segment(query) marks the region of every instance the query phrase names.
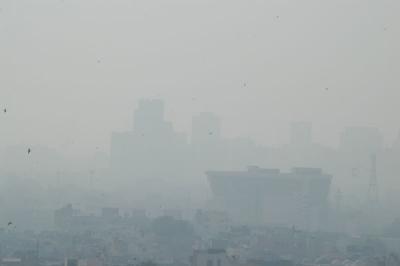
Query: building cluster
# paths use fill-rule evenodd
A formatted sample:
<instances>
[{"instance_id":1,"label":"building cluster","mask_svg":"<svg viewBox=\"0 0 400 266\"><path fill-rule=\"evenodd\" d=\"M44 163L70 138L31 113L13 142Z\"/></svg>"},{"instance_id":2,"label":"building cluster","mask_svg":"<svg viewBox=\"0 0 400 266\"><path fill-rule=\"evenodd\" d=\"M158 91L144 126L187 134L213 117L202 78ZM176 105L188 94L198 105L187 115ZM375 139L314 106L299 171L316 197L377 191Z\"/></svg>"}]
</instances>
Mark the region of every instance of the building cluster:
<instances>
[{"instance_id":1,"label":"building cluster","mask_svg":"<svg viewBox=\"0 0 400 266\"><path fill-rule=\"evenodd\" d=\"M142 100L135 112L133 128L129 131L112 133L109 167L105 172L87 169L87 175L76 173L80 187L58 185L45 189L29 179L12 178L8 185L1 187L0 216L8 226L0 231L0 265L31 266L266 266L400 266L400 215L397 204L399 199L395 185L400 174L400 138L391 146L384 146L379 130L369 127L353 127L343 130L338 148L325 147L313 141L311 123L293 123L289 143L278 147L259 146L247 139L227 139L222 136L219 118L209 113L203 113L193 118L191 138L175 131L172 124L164 119L164 103L158 100ZM26 230L36 221L43 225L51 220L46 215L55 208L53 225L34 231ZM71 180L69 174L60 174L56 180ZM20 217L16 224L26 228L18 229L10 217ZM87 176L89 186L85 190L82 185ZM7 203L14 213L6 211ZM75 203L80 203L83 208L77 208ZM33 171L35 162L28 167ZM119 206L102 208L98 206ZM99 186L92 188L93 182Z\"/></svg>"},{"instance_id":2,"label":"building cluster","mask_svg":"<svg viewBox=\"0 0 400 266\"><path fill-rule=\"evenodd\" d=\"M160 100L141 100L135 112L132 129L124 132L113 132L111 139L110 162L112 175L117 180L134 180L139 187L157 190L161 183L164 188L179 189L186 185L200 184L200 180L205 180L204 172L208 170L240 170L250 165L258 165L263 167L288 170L294 167L311 167L320 168L334 177L333 184L336 188L341 189L345 199L356 197L361 201L368 189L370 172L370 158L374 153L377 157L378 171L381 185L382 195L392 194L391 185L400 173L398 166L398 156L400 152L400 134L394 143L385 146L383 137L378 128L370 127L349 127L344 129L339 137L339 145L335 147L324 146L314 141L313 136L312 124L307 122L298 122L292 123L290 131L290 138L287 144L273 147L258 145L249 139L241 138L225 138L222 134L220 118L211 113L201 113L193 117L191 133L188 137L185 133L176 132L171 122L166 121L164 113L164 103ZM389 196L381 199L391 201ZM168 182L172 179L180 182Z\"/></svg>"},{"instance_id":3,"label":"building cluster","mask_svg":"<svg viewBox=\"0 0 400 266\"><path fill-rule=\"evenodd\" d=\"M338 147L333 148L316 143L313 139L311 122L295 122L291 126L289 143L278 147L261 146L248 139L230 139L222 137L220 118L210 113L202 113L192 118L192 129L190 137L175 131L171 123L164 119L164 103L159 100L141 100L135 114L132 130L113 133L111 141L111 172L116 184L134 182L134 186L130 186L126 192L131 197L145 199L149 202L157 197L161 200L183 208L193 203L193 199L203 202L212 198L210 204L230 213L234 220L238 217L257 223L290 223L302 228L318 229L326 229L329 213L334 212L334 217L329 217L331 230L361 233L367 225L359 226L357 221L366 220L365 215L383 217L381 211L391 215L389 219L393 220L399 216L396 206L399 199L395 185L400 174L400 137L391 145L385 147L382 135L376 127L347 127L340 135ZM274 209L274 202L279 202L279 206L286 206L282 210ZM349 210L361 211L356 215L348 215ZM245 210L246 215L235 215L234 212L241 213ZM380 201L380 206L371 211L370 206L378 206ZM286 219L278 212L286 212ZM208 170L208 180L203 175ZM258 164L264 168L251 167ZM381 224L378 218L374 223ZM249 171L243 172L249 166Z\"/></svg>"},{"instance_id":4,"label":"building cluster","mask_svg":"<svg viewBox=\"0 0 400 266\"><path fill-rule=\"evenodd\" d=\"M400 238L388 237L383 234L372 236L352 236L340 233L332 233L317 231L305 231L295 227L277 226L252 226L235 224L226 213L207 210L198 210L188 219L176 217L179 211L175 210L172 216L166 215L151 217L142 210L135 210L130 214L120 215L118 208L105 208L91 218L69 205L55 211L54 220L57 229L38 232L4 230L0 231L0 265L15 266L166 266L286 266L400 266Z\"/></svg>"}]
</instances>

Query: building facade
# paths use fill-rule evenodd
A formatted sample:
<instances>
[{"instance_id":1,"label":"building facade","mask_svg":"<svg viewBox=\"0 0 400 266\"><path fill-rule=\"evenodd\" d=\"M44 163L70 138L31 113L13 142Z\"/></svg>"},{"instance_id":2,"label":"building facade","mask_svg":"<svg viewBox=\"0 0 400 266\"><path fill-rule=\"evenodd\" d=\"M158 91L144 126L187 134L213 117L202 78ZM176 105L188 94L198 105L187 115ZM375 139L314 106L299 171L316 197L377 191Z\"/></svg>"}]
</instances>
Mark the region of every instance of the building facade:
<instances>
[{"instance_id":1,"label":"building facade","mask_svg":"<svg viewBox=\"0 0 400 266\"><path fill-rule=\"evenodd\" d=\"M265 169L255 166L251 166L245 171L211 171L207 172L208 179L213 195L213 206L227 211L235 221L241 223L295 226L306 229L322 229L329 210L329 202L328 198L330 189L331 180L331 176L323 173L321 169L311 168L293 168L291 172L285 173L277 169Z\"/></svg>"}]
</instances>

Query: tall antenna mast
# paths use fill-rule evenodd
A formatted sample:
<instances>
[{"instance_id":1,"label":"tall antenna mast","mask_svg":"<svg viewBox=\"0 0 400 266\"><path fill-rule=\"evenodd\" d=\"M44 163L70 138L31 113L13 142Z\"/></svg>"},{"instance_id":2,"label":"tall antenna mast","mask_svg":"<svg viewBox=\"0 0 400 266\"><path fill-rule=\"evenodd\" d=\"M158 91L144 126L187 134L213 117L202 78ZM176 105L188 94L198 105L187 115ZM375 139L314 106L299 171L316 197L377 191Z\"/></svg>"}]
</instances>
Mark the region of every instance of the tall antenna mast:
<instances>
[{"instance_id":1,"label":"tall antenna mast","mask_svg":"<svg viewBox=\"0 0 400 266\"><path fill-rule=\"evenodd\" d=\"M371 207L375 207L377 206L379 201L378 190L377 174L376 165L376 154L372 154L371 157L371 169L369 185L368 192L368 203L370 206Z\"/></svg>"}]
</instances>

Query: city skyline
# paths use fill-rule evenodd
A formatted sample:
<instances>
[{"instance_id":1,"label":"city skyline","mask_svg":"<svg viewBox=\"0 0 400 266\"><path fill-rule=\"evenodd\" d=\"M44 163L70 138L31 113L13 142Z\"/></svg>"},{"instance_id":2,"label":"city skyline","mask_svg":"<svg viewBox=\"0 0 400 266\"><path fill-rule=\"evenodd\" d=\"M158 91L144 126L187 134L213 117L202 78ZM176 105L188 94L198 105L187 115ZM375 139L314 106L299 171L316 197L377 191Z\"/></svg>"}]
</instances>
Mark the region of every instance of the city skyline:
<instances>
[{"instance_id":1,"label":"city skyline","mask_svg":"<svg viewBox=\"0 0 400 266\"><path fill-rule=\"evenodd\" d=\"M0 145L24 143L47 145L75 155L108 145L110 131L127 130L135 104L141 98L163 98L167 104L166 115L179 131L189 132L192 115L205 111L215 113L224 121L222 130L227 137L249 136L258 143L267 145L286 143L289 124L295 121L313 121L317 142L337 145L339 132L346 126L373 126L381 129L389 145L398 134L400 125L397 100L400 96L398 76L399 19L395 11L400 8L398 2L390 0L378 3L357 0L351 3L343 0L323 4L314 0L305 0L302 4L285 1L274 1L247 3L230 3L205 1L182 4L180 0L172 0L171 5L162 4L159 0L151 3L122 1L113 5L103 0L98 5L90 1L63 1L41 0L41 4L36 5L27 0L17 1L4 0L1 6L2 33L0 37L0 72L0 106L8 109L7 115L0 117L2 133ZM71 139L80 145L71 145Z\"/></svg>"},{"instance_id":2,"label":"city skyline","mask_svg":"<svg viewBox=\"0 0 400 266\"><path fill-rule=\"evenodd\" d=\"M400 266L400 104L400 0L251 0L0 0L0 266Z\"/></svg>"},{"instance_id":3,"label":"city skyline","mask_svg":"<svg viewBox=\"0 0 400 266\"><path fill-rule=\"evenodd\" d=\"M269 142L267 138L261 139L248 135L237 135L227 134L228 130L226 124L222 118L215 113L205 111L189 114L191 119L184 130L180 131L177 121L170 119L168 115L169 104L162 99L158 98L142 98L135 104L130 113L131 116L127 124L125 124L118 130L123 131L128 131L132 129L133 115L138 106L138 103L144 100L155 100L160 101L164 104L163 113L163 119L169 122L174 129L184 135L187 143L191 143L192 131L191 127L194 119L198 116L204 114L211 114L220 120L220 124L219 135L224 138L237 139L235 138L252 140L259 145L267 147L277 147L287 145L291 143L291 129L294 124L305 123L309 123L311 127L311 139L313 143L322 145L333 149L340 148L341 136L346 130L359 128L361 130L373 130L382 135L382 143L384 148L390 148L398 142L400 137L400 130L389 133L393 138L388 138L388 134L384 134L381 128L364 124L348 125L341 128L337 127L335 130L338 134L334 136L332 142L323 142L319 133L330 131L329 129L323 127L322 124L317 124L307 120L296 120L290 121L286 124L281 123L277 123L282 131L279 142ZM85 144L79 135L66 137L61 145L53 145L46 143L46 141L37 139L30 142L26 139L21 139L17 142L0 145L0 151L13 146L34 146L44 148L56 149L61 154L68 156L82 156L86 157L94 154L100 152L108 154L110 149L109 140L113 132L119 132L115 129L111 129L106 136L106 142L99 142L89 141L90 145ZM78 144L87 147L83 150L75 150L71 152L67 147L78 146ZM3 119L2 124L7 124L9 119L16 118L8 112ZM273 123L269 123L272 132L277 128ZM3 140L8 138L3 136Z\"/></svg>"}]
</instances>

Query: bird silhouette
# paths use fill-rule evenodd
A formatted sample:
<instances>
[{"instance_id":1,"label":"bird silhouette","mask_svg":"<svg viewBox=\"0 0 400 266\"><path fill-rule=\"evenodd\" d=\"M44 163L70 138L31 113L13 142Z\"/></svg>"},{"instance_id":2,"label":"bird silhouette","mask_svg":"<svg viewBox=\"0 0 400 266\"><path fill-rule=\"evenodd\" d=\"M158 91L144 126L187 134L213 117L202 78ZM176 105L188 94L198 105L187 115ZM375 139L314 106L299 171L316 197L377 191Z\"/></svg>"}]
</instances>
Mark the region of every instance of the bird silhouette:
<instances>
[{"instance_id":1,"label":"bird silhouette","mask_svg":"<svg viewBox=\"0 0 400 266\"><path fill-rule=\"evenodd\" d=\"M4 113L7 113L7 109L5 107L3 110Z\"/></svg>"},{"instance_id":2,"label":"bird silhouette","mask_svg":"<svg viewBox=\"0 0 400 266\"><path fill-rule=\"evenodd\" d=\"M9 226L13 224L11 221L9 222L8 222L7 226Z\"/></svg>"},{"instance_id":3,"label":"bird silhouette","mask_svg":"<svg viewBox=\"0 0 400 266\"><path fill-rule=\"evenodd\" d=\"M30 154L31 153L31 149L29 147L27 153Z\"/></svg>"}]
</instances>

